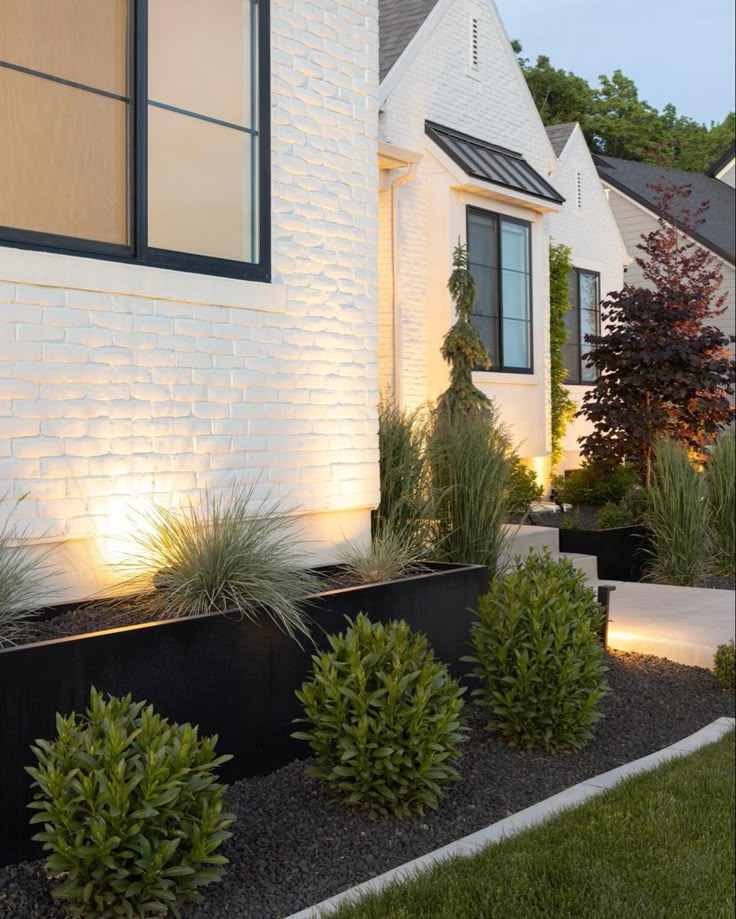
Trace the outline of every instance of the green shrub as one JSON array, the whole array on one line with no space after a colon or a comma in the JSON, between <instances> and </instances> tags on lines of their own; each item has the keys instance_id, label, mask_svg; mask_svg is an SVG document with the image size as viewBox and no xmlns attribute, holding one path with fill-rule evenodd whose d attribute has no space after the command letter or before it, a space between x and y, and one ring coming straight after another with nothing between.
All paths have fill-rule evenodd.
<instances>
[{"instance_id":1,"label":"green shrub","mask_svg":"<svg viewBox=\"0 0 736 919\"><path fill-rule=\"evenodd\" d=\"M714 656L714 662L713 673L724 689L731 690L736 689L736 647L733 639L726 644L719 645Z\"/></svg>"},{"instance_id":2,"label":"green shrub","mask_svg":"<svg viewBox=\"0 0 736 919\"><path fill-rule=\"evenodd\" d=\"M736 439L733 428L722 433L709 452L705 468L705 489L707 509L711 563L710 568L715 575L728 577L736 575Z\"/></svg>"},{"instance_id":3,"label":"green shrub","mask_svg":"<svg viewBox=\"0 0 736 919\"><path fill-rule=\"evenodd\" d=\"M0 498L0 648L28 640L32 633L32 624L37 610L51 595L56 569L48 562L52 548L39 549L30 545L28 528L14 523L13 516L23 498L17 500Z\"/></svg>"},{"instance_id":4,"label":"green shrub","mask_svg":"<svg viewBox=\"0 0 736 919\"><path fill-rule=\"evenodd\" d=\"M54 897L67 901L71 916L118 917L178 914L178 904L197 898L200 887L221 878L226 858L216 853L235 818L223 812L224 786L217 783L215 769L231 757L215 755L216 737L199 738L196 726L170 724L143 703L133 703L130 697L104 699L93 687L86 715L57 716L58 737L52 741L38 740L33 748L39 765L26 768L34 780L33 823L44 827L34 837L49 854L45 866L50 877L63 879L53 890Z\"/></svg>"},{"instance_id":5,"label":"green shrub","mask_svg":"<svg viewBox=\"0 0 736 919\"><path fill-rule=\"evenodd\" d=\"M543 486L538 482L535 472L523 464L518 457L512 456L511 462L507 495L507 501L509 513L514 514L524 514L528 512L531 504L542 499L543 493Z\"/></svg>"},{"instance_id":6,"label":"green shrub","mask_svg":"<svg viewBox=\"0 0 736 919\"><path fill-rule=\"evenodd\" d=\"M582 529L582 517L579 511L577 510L571 512L567 512L563 515L560 529L566 530Z\"/></svg>"},{"instance_id":7,"label":"green shrub","mask_svg":"<svg viewBox=\"0 0 736 919\"><path fill-rule=\"evenodd\" d=\"M459 721L463 690L450 677L446 666L436 660L423 635L413 634L406 623L374 624L362 613L345 633L330 637L331 650L313 657L313 675L296 694L305 709L302 721L309 729L293 735L310 743L317 761L310 773L328 783L346 804L357 806L373 814L405 816L437 807L447 784L459 778L454 764L464 734Z\"/></svg>"},{"instance_id":8,"label":"green shrub","mask_svg":"<svg viewBox=\"0 0 736 919\"><path fill-rule=\"evenodd\" d=\"M630 513L624 506L609 502L602 507L598 514L597 521L597 528L602 529L610 529L629 526L633 525L633 519Z\"/></svg>"},{"instance_id":9,"label":"green shrub","mask_svg":"<svg viewBox=\"0 0 736 919\"><path fill-rule=\"evenodd\" d=\"M308 634L308 624L302 606L304 599L320 589L319 579L306 568L306 554L301 546L295 520L289 516L278 500L257 497L256 485L242 486L234 485L222 493L206 492L202 506L197 508L191 501L182 512L153 504L150 510L142 512L134 537L137 547L122 569L135 572L125 583L129 590L141 592L151 615L159 619L233 611L251 619L266 613L290 635Z\"/></svg>"},{"instance_id":10,"label":"green shrub","mask_svg":"<svg viewBox=\"0 0 736 919\"><path fill-rule=\"evenodd\" d=\"M640 485L636 485L628 491L621 502L620 506L626 510L630 517L632 524L640 525L645 522L649 507L649 497L648 490Z\"/></svg>"},{"instance_id":11,"label":"green shrub","mask_svg":"<svg viewBox=\"0 0 736 919\"><path fill-rule=\"evenodd\" d=\"M655 445L651 488L649 490L649 509L646 521L652 534L653 558L648 566L647 577L659 583L687 586L696 586L702 583L706 572L707 552L707 511L704 496L704 477L690 462L686 448L672 440L662 440Z\"/></svg>"},{"instance_id":12,"label":"green shrub","mask_svg":"<svg viewBox=\"0 0 736 919\"><path fill-rule=\"evenodd\" d=\"M585 464L580 469L569 471L566 476L559 475L554 477L553 486L561 502L577 506L585 505L592 506L602 506L608 503L619 503L632 488L639 483L639 475L633 467L624 465L608 466Z\"/></svg>"},{"instance_id":13,"label":"green shrub","mask_svg":"<svg viewBox=\"0 0 736 919\"><path fill-rule=\"evenodd\" d=\"M508 486L511 465L507 437L495 422L491 412L471 414L438 415L428 446L428 451L433 477L433 488L438 496L437 507L437 533L436 556L446 562L487 565L492 576L502 565L507 542Z\"/></svg>"},{"instance_id":14,"label":"green shrub","mask_svg":"<svg viewBox=\"0 0 736 919\"><path fill-rule=\"evenodd\" d=\"M490 730L497 732L513 746L552 752L580 748L591 738L593 724L601 717L599 703L608 690L604 676L603 649L599 634L603 613L583 574L567 559L555 560L547 552L529 554L506 575L493 581L489 593L481 598L478 619L473 628L475 675L484 683L477 693L491 713Z\"/></svg>"}]
</instances>

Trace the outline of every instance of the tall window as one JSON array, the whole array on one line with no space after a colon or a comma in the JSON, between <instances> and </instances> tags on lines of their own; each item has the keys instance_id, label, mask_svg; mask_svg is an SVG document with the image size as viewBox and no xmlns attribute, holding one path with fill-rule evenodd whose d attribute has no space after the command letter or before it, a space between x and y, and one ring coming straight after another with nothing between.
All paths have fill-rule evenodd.
<instances>
[{"instance_id":1,"label":"tall window","mask_svg":"<svg viewBox=\"0 0 736 919\"><path fill-rule=\"evenodd\" d=\"M563 354L568 375L567 382L575 384L596 382L597 372L594 363L583 360L582 355L590 352L591 347L585 340L585 335L597 335L600 331L600 278L598 273L574 268L568 277L570 309L566 314L565 319L568 336L567 341L563 348Z\"/></svg>"},{"instance_id":2,"label":"tall window","mask_svg":"<svg viewBox=\"0 0 736 919\"><path fill-rule=\"evenodd\" d=\"M477 290L472 321L489 353L494 370L514 372L532 372L532 360L530 223L474 208L468 208L468 235L470 270L476 282Z\"/></svg>"},{"instance_id":3,"label":"tall window","mask_svg":"<svg viewBox=\"0 0 736 919\"><path fill-rule=\"evenodd\" d=\"M268 124L268 2L257 0L0 0L0 239L2 243L133 261L157 266L267 280L269 275Z\"/></svg>"}]
</instances>

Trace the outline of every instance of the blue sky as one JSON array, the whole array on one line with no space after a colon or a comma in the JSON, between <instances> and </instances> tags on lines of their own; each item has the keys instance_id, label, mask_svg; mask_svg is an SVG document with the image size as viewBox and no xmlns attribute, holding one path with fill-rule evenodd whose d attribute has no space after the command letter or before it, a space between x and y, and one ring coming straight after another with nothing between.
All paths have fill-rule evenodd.
<instances>
[{"instance_id":1,"label":"blue sky","mask_svg":"<svg viewBox=\"0 0 736 919\"><path fill-rule=\"evenodd\" d=\"M704 122L719 121L734 108L735 21L734 0L571 0L495 0L509 37L521 40L525 56L535 60L538 54L548 54L554 67L573 71L595 85L599 74L620 69L635 81L641 98L660 109L668 102L673 102L679 113Z\"/></svg>"}]
</instances>

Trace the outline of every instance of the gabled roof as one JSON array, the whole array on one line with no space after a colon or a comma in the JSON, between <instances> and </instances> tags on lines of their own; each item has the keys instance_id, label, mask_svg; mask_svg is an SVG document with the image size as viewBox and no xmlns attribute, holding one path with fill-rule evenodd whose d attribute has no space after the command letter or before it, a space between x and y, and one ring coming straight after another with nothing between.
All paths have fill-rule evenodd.
<instances>
[{"instance_id":1,"label":"gabled roof","mask_svg":"<svg viewBox=\"0 0 736 919\"><path fill-rule=\"evenodd\" d=\"M597 155L593 156L601 179L608 184L647 209L659 215L655 194L650 185L666 183L691 186L692 194L686 206L694 208L707 201L710 205L705 215L705 221L692 236L703 245L732 264L736 261L736 243L734 229L736 221L736 191L725 183L704 174L666 168L651 164Z\"/></svg>"},{"instance_id":2,"label":"gabled roof","mask_svg":"<svg viewBox=\"0 0 736 919\"><path fill-rule=\"evenodd\" d=\"M708 176L714 177L736 157L736 143L733 143L725 152L725 153L714 162L707 171Z\"/></svg>"},{"instance_id":3,"label":"gabled roof","mask_svg":"<svg viewBox=\"0 0 736 919\"><path fill-rule=\"evenodd\" d=\"M564 198L540 175L528 164L521 154L434 123L427 120L425 127L427 135L469 176L536 197L560 204L564 202Z\"/></svg>"},{"instance_id":4,"label":"gabled roof","mask_svg":"<svg viewBox=\"0 0 736 919\"><path fill-rule=\"evenodd\" d=\"M394 65L436 5L439 0L379 0L379 74L381 82Z\"/></svg>"},{"instance_id":5,"label":"gabled roof","mask_svg":"<svg viewBox=\"0 0 736 919\"><path fill-rule=\"evenodd\" d=\"M555 154L559 158L565 147L576 126L577 122L570 122L546 127L546 131Z\"/></svg>"}]
</instances>

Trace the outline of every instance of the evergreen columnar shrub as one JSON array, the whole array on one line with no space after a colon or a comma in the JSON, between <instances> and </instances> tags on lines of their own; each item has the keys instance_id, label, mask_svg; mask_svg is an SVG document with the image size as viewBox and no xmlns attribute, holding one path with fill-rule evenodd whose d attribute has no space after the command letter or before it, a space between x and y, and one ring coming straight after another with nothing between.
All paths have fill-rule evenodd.
<instances>
[{"instance_id":1,"label":"evergreen columnar shrub","mask_svg":"<svg viewBox=\"0 0 736 919\"><path fill-rule=\"evenodd\" d=\"M649 506L646 523L652 534L653 556L646 573L650 579L660 583L684 586L699 586L707 572L707 511L704 476L692 463L684 446L671 440L662 440L656 445L653 460L652 484L649 490Z\"/></svg>"},{"instance_id":2,"label":"evergreen columnar shrub","mask_svg":"<svg viewBox=\"0 0 736 919\"><path fill-rule=\"evenodd\" d=\"M567 559L555 560L546 552L542 554L531 553L503 577L492 581L490 592L480 599L478 619L473 628L475 675L484 685L475 692L490 712L489 730L499 733L507 742L516 747L552 752L580 748L590 739L593 726L601 716L599 705L608 690L604 675L603 649L599 634L603 613L583 574Z\"/></svg>"},{"instance_id":3,"label":"evergreen columnar shrub","mask_svg":"<svg viewBox=\"0 0 736 919\"><path fill-rule=\"evenodd\" d=\"M714 656L714 664L713 671L716 678L720 683L724 689L731 690L736 689L736 647L733 639L729 642L718 646Z\"/></svg>"},{"instance_id":4,"label":"evergreen columnar shrub","mask_svg":"<svg viewBox=\"0 0 736 919\"><path fill-rule=\"evenodd\" d=\"M16 644L28 639L31 634L33 620L39 607L50 597L56 570L49 562L50 550L31 547L28 527L14 523L14 515L22 499L15 500L0 497L0 648Z\"/></svg>"},{"instance_id":5,"label":"evergreen columnar shrub","mask_svg":"<svg viewBox=\"0 0 736 919\"><path fill-rule=\"evenodd\" d=\"M84 715L57 716L57 738L37 741L33 749L39 764L26 768L33 779L32 823L43 827L34 837L48 854L46 865L48 875L61 881L53 890L53 896L66 902L69 914L76 917L139 917L179 915L178 905L198 897L201 886L220 880L226 859L217 852L235 818L223 810L225 787L217 782L216 769L232 757L215 755L216 737L199 737L197 727L169 723L144 703L133 703L130 696L105 699L93 687L89 707Z\"/></svg>"},{"instance_id":6,"label":"evergreen columnar shrub","mask_svg":"<svg viewBox=\"0 0 736 919\"><path fill-rule=\"evenodd\" d=\"M219 612L235 612L250 619L268 614L288 635L308 634L309 630L303 607L305 598L321 589L319 579L306 568L306 556L294 517L289 515L279 500L258 496L258 485L234 485L220 493L207 491L200 507L191 502L182 510L171 509L155 504L140 514L134 538L137 547L122 568L135 572L125 583L129 590L141 592L152 617L170 618Z\"/></svg>"},{"instance_id":7,"label":"evergreen columnar shrub","mask_svg":"<svg viewBox=\"0 0 736 919\"><path fill-rule=\"evenodd\" d=\"M304 717L297 720L308 728L293 735L309 743L317 760L310 773L328 783L345 803L364 809L374 815L411 815L438 806L448 784L458 779L455 763L464 734L460 722L463 689L450 677L446 666L436 660L424 636L412 633L405 621L376 625L361 613L345 632L330 637L330 650L313 657L313 673L296 694L304 709Z\"/></svg>"},{"instance_id":8,"label":"evergreen columnar shrub","mask_svg":"<svg viewBox=\"0 0 736 919\"><path fill-rule=\"evenodd\" d=\"M722 433L709 452L705 468L705 489L708 521L711 567L712 572L716 575L731 577L736 573L736 437L733 428Z\"/></svg>"}]
</instances>

